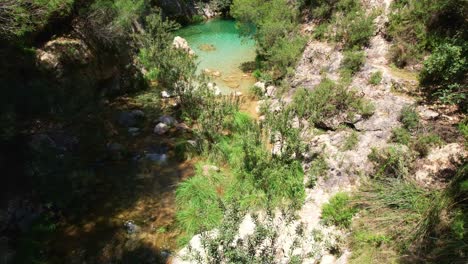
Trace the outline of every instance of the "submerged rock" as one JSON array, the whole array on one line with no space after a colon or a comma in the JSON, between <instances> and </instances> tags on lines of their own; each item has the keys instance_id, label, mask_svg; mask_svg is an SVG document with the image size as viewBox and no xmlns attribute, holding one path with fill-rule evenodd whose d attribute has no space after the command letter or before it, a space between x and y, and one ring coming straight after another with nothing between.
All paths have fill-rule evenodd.
<instances>
[{"instance_id":1,"label":"submerged rock","mask_svg":"<svg viewBox=\"0 0 468 264\"><path fill-rule=\"evenodd\" d=\"M159 117L159 122L165 124L169 126L171 126L177 123L177 121L173 117L166 115Z\"/></svg>"},{"instance_id":2,"label":"submerged rock","mask_svg":"<svg viewBox=\"0 0 468 264\"><path fill-rule=\"evenodd\" d=\"M134 221L129 220L124 223L124 226L128 234L134 234L139 232L140 231L140 227L133 222Z\"/></svg>"},{"instance_id":3,"label":"submerged rock","mask_svg":"<svg viewBox=\"0 0 468 264\"><path fill-rule=\"evenodd\" d=\"M216 49L216 47L214 45L210 44L203 44L197 47L199 48L199 49L203 51L210 52L215 51Z\"/></svg>"},{"instance_id":4,"label":"submerged rock","mask_svg":"<svg viewBox=\"0 0 468 264\"><path fill-rule=\"evenodd\" d=\"M123 112L119 114L118 118L118 122L121 126L130 127L135 127L145 116L144 112L140 110L134 110L127 112Z\"/></svg>"},{"instance_id":5,"label":"submerged rock","mask_svg":"<svg viewBox=\"0 0 468 264\"><path fill-rule=\"evenodd\" d=\"M147 153L145 156L145 158L151 161L156 162L160 164L164 164L167 163L167 154L165 153L160 154L158 153Z\"/></svg>"},{"instance_id":6,"label":"submerged rock","mask_svg":"<svg viewBox=\"0 0 468 264\"><path fill-rule=\"evenodd\" d=\"M155 133L159 135L161 135L165 134L168 130L169 129L167 124L163 123L159 123L155 126L154 130L154 134Z\"/></svg>"}]
</instances>

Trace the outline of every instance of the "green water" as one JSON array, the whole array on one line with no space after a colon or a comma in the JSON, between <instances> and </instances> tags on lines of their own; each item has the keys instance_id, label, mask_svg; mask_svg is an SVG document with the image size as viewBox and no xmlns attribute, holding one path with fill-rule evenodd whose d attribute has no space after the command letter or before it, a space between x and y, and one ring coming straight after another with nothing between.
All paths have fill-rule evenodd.
<instances>
[{"instance_id":1,"label":"green water","mask_svg":"<svg viewBox=\"0 0 468 264\"><path fill-rule=\"evenodd\" d=\"M198 70L201 72L207 69L211 72L220 72L212 75L213 81L223 92L243 91L253 84L254 80L249 72L242 72L240 66L246 62L251 62L255 60L255 43L252 39L241 38L235 24L235 20L224 20L218 19L195 25L188 26L181 29L176 34L186 39L191 47L197 55L197 61L199 64Z\"/></svg>"}]
</instances>

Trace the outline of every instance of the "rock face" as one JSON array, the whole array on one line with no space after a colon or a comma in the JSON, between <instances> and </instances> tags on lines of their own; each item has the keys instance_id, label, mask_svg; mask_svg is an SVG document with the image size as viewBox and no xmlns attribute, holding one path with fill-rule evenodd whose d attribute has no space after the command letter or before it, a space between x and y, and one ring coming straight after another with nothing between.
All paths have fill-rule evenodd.
<instances>
[{"instance_id":1,"label":"rock face","mask_svg":"<svg viewBox=\"0 0 468 264\"><path fill-rule=\"evenodd\" d=\"M343 55L330 44L316 41L311 41L307 46L296 68L296 73L290 83L295 87L303 86L308 87L312 87L320 83L324 72L327 73L328 78L336 81L339 77L338 70L340 66Z\"/></svg>"},{"instance_id":2,"label":"rock face","mask_svg":"<svg viewBox=\"0 0 468 264\"><path fill-rule=\"evenodd\" d=\"M186 52L190 55L195 55L195 53L191 48L188 43L185 39L179 36L176 36L173 41L173 47L177 49L180 49Z\"/></svg>"},{"instance_id":3,"label":"rock face","mask_svg":"<svg viewBox=\"0 0 468 264\"><path fill-rule=\"evenodd\" d=\"M117 56L102 50L96 52L83 40L76 38L67 38L62 37L51 40L37 49L36 56L36 65L46 73L51 83L60 86L61 89L67 89L67 94L70 98L77 97L84 97L84 101L98 93L95 91L100 91L100 95L113 94L120 94L124 92L138 90L141 86L141 72L134 67L128 67L130 61L130 57L120 54Z\"/></svg>"}]
</instances>

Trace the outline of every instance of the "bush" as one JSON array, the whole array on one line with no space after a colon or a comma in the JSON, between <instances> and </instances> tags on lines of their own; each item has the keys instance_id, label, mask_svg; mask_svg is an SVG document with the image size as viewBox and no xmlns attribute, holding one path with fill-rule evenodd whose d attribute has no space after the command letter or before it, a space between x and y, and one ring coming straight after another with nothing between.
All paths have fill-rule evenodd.
<instances>
[{"instance_id":1,"label":"bush","mask_svg":"<svg viewBox=\"0 0 468 264\"><path fill-rule=\"evenodd\" d=\"M222 186L219 175L203 175L200 167L197 174L179 185L176 191L176 203L178 208L176 218L183 230L187 232L189 236L199 233L199 232L209 230L217 226L220 222L223 216L223 212L220 206L221 198L216 189Z\"/></svg>"},{"instance_id":2,"label":"bush","mask_svg":"<svg viewBox=\"0 0 468 264\"><path fill-rule=\"evenodd\" d=\"M437 135L433 134L425 134L423 135L419 135L415 142L412 144L412 148L417 152L419 153L420 157L426 157L429 153L431 147L438 146L442 145L443 143L442 139Z\"/></svg>"},{"instance_id":3,"label":"bush","mask_svg":"<svg viewBox=\"0 0 468 264\"><path fill-rule=\"evenodd\" d=\"M455 104L466 103L468 98L467 90L464 88L466 83L466 75L468 71L468 61L466 58L467 49L468 48L447 43L444 43L436 48L432 54L424 61L424 66L419 76L421 84L429 88L429 90L433 95L438 97L443 103L448 103Z\"/></svg>"},{"instance_id":4,"label":"bush","mask_svg":"<svg viewBox=\"0 0 468 264\"><path fill-rule=\"evenodd\" d=\"M348 51L344 53L344 57L341 66L342 71L347 72L348 72L352 75L360 71L361 67L364 65L365 61L365 53L360 51Z\"/></svg>"},{"instance_id":5,"label":"bush","mask_svg":"<svg viewBox=\"0 0 468 264\"><path fill-rule=\"evenodd\" d=\"M315 187L316 181L321 177L326 177L329 167L323 155L316 155L312 162L311 162L308 174L309 179L308 180L307 184L306 184L308 188L312 188Z\"/></svg>"},{"instance_id":6,"label":"bush","mask_svg":"<svg viewBox=\"0 0 468 264\"><path fill-rule=\"evenodd\" d=\"M467 142L466 142L468 145L468 118L465 118L463 121L458 124L458 129Z\"/></svg>"},{"instance_id":7,"label":"bush","mask_svg":"<svg viewBox=\"0 0 468 264\"><path fill-rule=\"evenodd\" d=\"M418 128L420 120L419 121L419 116L414 107L410 106L406 106L401 109L399 120L401 120L400 121L406 129L411 130Z\"/></svg>"},{"instance_id":8,"label":"bush","mask_svg":"<svg viewBox=\"0 0 468 264\"><path fill-rule=\"evenodd\" d=\"M372 75L371 75L369 80L369 84L373 85L377 85L381 83L382 79L382 73L381 71L377 71L377 72L372 73Z\"/></svg>"},{"instance_id":9,"label":"bush","mask_svg":"<svg viewBox=\"0 0 468 264\"><path fill-rule=\"evenodd\" d=\"M343 150L347 151L350 150L354 149L359 142L359 136L357 132L356 131L352 131L352 133L346 139L343 146Z\"/></svg>"},{"instance_id":10,"label":"bush","mask_svg":"<svg viewBox=\"0 0 468 264\"><path fill-rule=\"evenodd\" d=\"M404 178L408 175L412 160L412 156L410 154L407 150L400 146L391 146L380 150L375 148L372 149L368 157L370 161L374 164L375 168L375 177L379 178L384 177Z\"/></svg>"},{"instance_id":11,"label":"bush","mask_svg":"<svg viewBox=\"0 0 468 264\"><path fill-rule=\"evenodd\" d=\"M257 0L253 1L249 0L234 0L231 9L231 15L237 20L244 35L255 38L257 45L257 58L262 61L267 69L272 71L273 79L279 79L288 73L288 68L292 67L300 56L305 44L305 40L299 35L299 14L298 5L292 4L286 0L281 0L263 1Z\"/></svg>"},{"instance_id":12,"label":"bush","mask_svg":"<svg viewBox=\"0 0 468 264\"><path fill-rule=\"evenodd\" d=\"M337 29L336 34L334 37L336 41L344 42L344 47L349 50L354 49L360 49L363 47L368 45L370 38L374 35L375 27L373 21L375 16L371 15L367 16L364 10L360 9L359 10L346 13L342 19L338 19L334 22L337 24Z\"/></svg>"},{"instance_id":13,"label":"bush","mask_svg":"<svg viewBox=\"0 0 468 264\"><path fill-rule=\"evenodd\" d=\"M392 142L393 142L404 145L409 145L411 141L411 133L405 128L396 128L392 130Z\"/></svg>"},{"instance_id":14,"label":"bush","mask_svg":"<svg viewBox=\"0 0 468 264\"><path fill-rule=\"evenodd\" d=\"M0 20L2 23L0 26L0 38L11 39L24 37L25 35L39 30L43 28L54 18L67 16L71 11L74 4L74 0L58 0L54 1L38 0L5 0L0 3Z\"/></svg>"},{"instance_id":15,"label":"bush","mask_svg":"<svg viewBox=\"0 0 468 264\"><path fill-rule=\"evenodd\" d=\"M332 197L328 203L323 205L322 209L322 213L321 217L325 224L330 225L335 225L344 228L348 228L351 224L352 217L357 213L357 209L350 204L350 198L348 194L344 193L338 193Z\"/></svg>"},{"instance_id":16,"label":"bush","mask_svg":"<svg viewBox=\"0 0 468 264\"><path fill-rule=\"evenodd\" d=\"M315 89L311 91L304 89L298 89L294 95L293 100L293 108L294 110L300 118L307 118L311 123L318 124L334 116L341 114L346 114L349 119L353 119L355 114L360 114L365 117L372 115L374 111L374 106L369 102L358 95L356 91L348 89L347 87L341 84L337 84L329 79L323 79L321 83L315 87Z\"/></svg>"}]
</instances>

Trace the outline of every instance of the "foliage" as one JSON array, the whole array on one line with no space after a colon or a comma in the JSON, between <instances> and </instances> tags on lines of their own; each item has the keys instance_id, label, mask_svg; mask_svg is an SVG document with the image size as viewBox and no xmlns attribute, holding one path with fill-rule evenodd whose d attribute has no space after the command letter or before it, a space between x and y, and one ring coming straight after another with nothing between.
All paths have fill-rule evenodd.
<instances>
[{"instance_id":1,"label":"foliage","mask_svg":"<svg viewBox=\"0 0 468 264\"><path fill-rule=\"evenodd\" d=\"M382 80L382 73L381 71L377 71L377 72L372 73L372 75L371 75L369 80L369 84L376 85L380 84Z\"/></svg>"},{"instance_id":2,"label":"foliage","mask_svg":"<svg viewBox=\"0 0 468 264\"><path fill-rule=\"evenodd\" d=\"M415 259L422 259L427 262L438 263L461 263L466 257L468 237L468 203L466 198L468 194L468 166L465 161L458 169L454 177L442 193L432 200L428 209L424 215L420 220L415 233L411 240L409 241L411 257Z\"/></svg>"},{"instance_id":3,"label":"foliage","mask_svg":"<svg viewBox=\"0 0 468 264\"><path fill-rule=\"evenodd\" d=\"M360 51L348 51L344 53L344 57L341 66L342 71L350 73L352 75L360 71L365 62L365 53Z\"/></svg>"},{"instance_id":4,"label":"foliage","mask_svg":"<svg viewBox=\"0 0 468 264\"><path fill-rule=\"evenodd\" d=\"M424 61L424 66L419 76L421 84L429 88L429 90L433 95L438 97L443 103L460 104L461 106L466 105L468 98L466 87L466 75L468 71L468 60L465 58L468 51L467 45L459 46L447 43L437 46L431 55Z\"/></svg>"},{"instance_id":5,"label":"foliage","mask_svg":"<svg viewBox=\"0 0 468 264\"><path fill-rule=\"evenodd\" d=\"M52 1L40 0L5 0L0 3L0 21L2 21L0 28L0 38L7 39L12 39L24 37L27 34L41 29L46 26L50 19L57 17L64 17L70 13L74 3L74 0L56 0Z\"/></svg>"},{"instance_id":6,"label":"foliage","mask_svg":"<svg viewBox=\"0 0 468 264\"><path fill-rule=\"evenodd\" d=\"M298 5L289 3L287 0L277 0L267 1L257 0L253 1L249 0L234 0L231 9L231 14L238 22L243 35L255 38L257 45L257 57L263 64L262 68L272 70L274 79L280 78L291 71L302 51L306 41L298 34L299 26L299 14Z\"/></svg>"},{"instance_id":7,"label":"foliage","mask_svg":"<svg viewBox=\"0 0 468 264\"><path fill-rule=\"evenodd\" d=\"M411 141L411 133L405 128L396 128L392 130L392 142L393 142L404 145L409 145Z\"/></svg>"},{"instance_id":8,"label":"foliage","mask_svg":"<svg viewBox=\"0 0 468 264\"><path fill-rule=\"evenodd\" d=\"M466 144L468 144L468 118L466 118L458 124L458 129L464 138L465 138Z\"/></svg>"},{"instance_id":9,"label":"foliage","mask_svg":"<svg viewBox=\"0 0 468 264\"><path fill-rule=\"evenodd\" d=\"M219 224L223 216L223 212L220 206L221 198L217 192L217 190L222 184L221 179L219 175L204 175L201 168L199 167L196 175L181 183L176 190L176 201L178 208L176 217L182 228L186 232L191 236L200 232L212 229Z\"/></svg>"},{"instance_id":10,"label":"foliage","mask_svg":"<svg viewBox=\"0 0 468 264\"><path fill-rule=\"evenodd\" d=\"M438 135L432 134L428 133L430 134L426 134L418 135L417 139L412 144L412 149L413 149L418 153L420 157L426 157L429 153L430 147L442 145L443 141L442 140Z\"/></svg>"},{"instance_id":11,"label":"foliage","mask_svg":"<svg viewBox=\"0 0 468 264\"><path fill-rule=\"evenodd\" d=\"M385 177L404 178L408 175L412 160L412 157L408 150L407 150L401 146L391 146L386 148L380 149L372 148L371 152L368 157L370 161L374 164L375 168L375 172L374 177L379 178Z\"/></svg>"},{"instance_id":12,"label":"foliage","mask_svg":"<svg viewBox=\"0 0 468 264\"><path fill-rule=\"evenodd\" d=\"M350 226L352 218L357 212L357 209L353 207L350 203L350 196L345 193L338 193L331 198L329 202L322 207L322 219L326 225L335 225L343 228L347 228Z\"/></svg>"},{"instance_id":13,"label":"foliage","mask_svg":"<svg viewBox=\"0 0 468 264\"><path fill-rule=\"evenodd\" d=\"M309 171L308 172L308 176L309 178L307 184L306 184L308 188L312 188L315 187L316 181L321 177L326 177L329 167L323 155L315 155L314 159L313 160L310 165Z\"/></svg>"},{"instance_id":14,"label":"foliage","mask_svg":"<svg viewBox=\"0 0 468 264\"><path fill-rule=\"evenodd\" d=\"M280 244L279 239L280 231L280 227L273 214L270 209L267 209L265 217L260 217L254 213L252 216L253 224L255 225L254 232L242 238L238 237L239 226L246 213L234 205L227 207L225 215L219 229L223 232L208 232L201 235L203 254L197 250L192 250L189 259L198 263L251 263L255 264L266 263L273 263L276 258L276 253ZM289 253L285 256L291 259L291 263L299 263L292 260L301 262L303 256L293 254L294 249L303 242L299 237L292 246ZM278 221L287 225L291 223L293 219L293 214L289 211L283 210ZM298 227L296 231L298 235L303 231ZM257 250L261 250L261 254L257 254Z\"/></svg>"},{"instance_id":15,"label":"foliage","mask_svg":"<svg viewBox=\"0 0 468 264\"><path fill-rule=\"evenodd\" d=\"M335 20L333 25L337 25L337 30L334 36L335 41L344 43L344 49L359 49L363 47L368 46L370 38L374 35L375 29L374 22L373 24L374 16L372 15L367 15L363 9L357 9L359 10L347 13L343 16L336 16Z\"/></svg>"},{"instance_id":16,"label":"foliage","mask_svg":"<svg viewBox=\"0 0 468 264\"><path fill-rule=\"evenodd\" d=\"M402 108L399 119L400 121L406 129L411 130L418 128L420 122L418 113L416 111L414 107L407 105Z\"/></svg>"},{"instance_id":17,"label":"foliage","mask_svg":"<svg viewBox=\"0 0 468 264\"><path fill-rule=\"evenodd\" d=\"M318 0L314 1L308 1L312 16L320 22L314 34L316 38L323 38L326 34L331 39L340 43L343 43L344 48L348 50L354 49L358 50L365 46L367 46L370 39L374 34L375 28L373 21L376 16L373 14L367 15L361 3L356 0Z\"/></svg>"},{"instance_id":18,"label":"foliage","mask_svg":"<svg viewBox=\"0 0 468 264\"><path fill-rule=\"evenodd\" d=\"M351 150L352 150L356 147L359 142L359 136L357 132L353 130L349 136L346 139L343 145L342 149L346 151Z\"/></svg>"},{"instance_id":19,"label":"foliage","mask_svg":"<svg viewBox=\"0 0 468 264\"><path fill-rule=\"evenodd\" d=\"M414 63L421 59L425 50L429 50L445 42L450 41L462 42L466 37L466 20L464 19L466 12L466 5L463 0L439 0L435 1L427 0L400 0L393 2L391 6L392 10L389 19L388 34L393 40L394 44L390 56L397 66L402 67L409 63Z\"/></svg>"},{"instance_id":20,"label":"foliage","mask_svg":"<svg viewBox=\"0 0 468 264\"><path fill-rule=\"evenodd\" d=\"M350 263L372 263L381 262L385 263L394 261L399 258L399 254L404 254L408 246L410 245L420 221L424 218L434 199L438 196L437 192L429 192L413 183L404 179L386 178L378 178L364 183L359 189L355 196L352 197L352 203L356 204L360 209L359 218L355 218L352 225L351 246L353 253Z\"/></svg>"},{"instance_id":21,"label":"foliage","mask_svg":"<svg viewBox=\"0 0 468 264\"><path fill-rule=\"evenodd\" d=\"M314 90L298 89L295 94L293 100L293 108L299 118L307 118L311 123L318 124L324 121L340 114L345 114L348 118L352 119L356 113L367 117L373 114L373 106L361 97L358 94L355 90L349 89L343 84L338 84L329 79L323 79L321 83L316 86Z\"/></svg>"}]
</instances>

